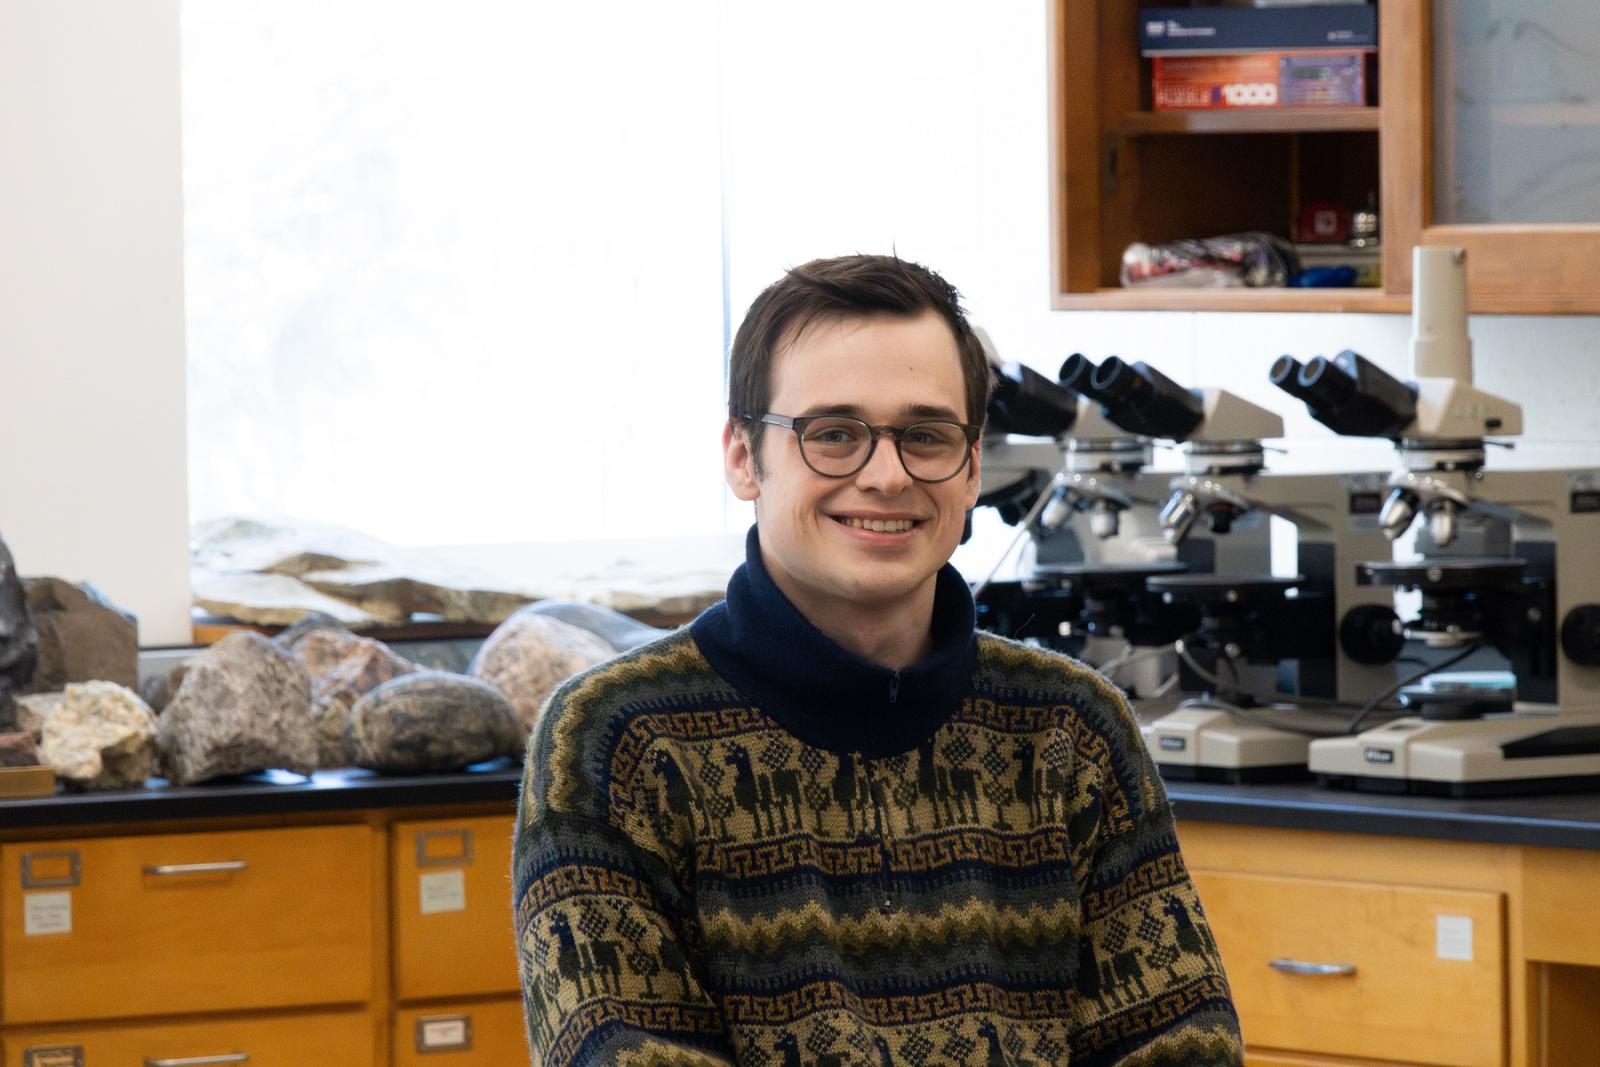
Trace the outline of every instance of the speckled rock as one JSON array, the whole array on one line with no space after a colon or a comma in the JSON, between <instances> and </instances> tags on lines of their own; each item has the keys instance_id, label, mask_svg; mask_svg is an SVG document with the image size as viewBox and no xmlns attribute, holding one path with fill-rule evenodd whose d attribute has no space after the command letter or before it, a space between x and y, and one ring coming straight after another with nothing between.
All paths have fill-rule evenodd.
<instances>
[{"instance_id":1,"label":"speckled rock","mask_svg":"<svg viewBox=\"0 0 1600 1067\"><path fill-rule=\"evenodd\" d=\"M278 768L308 775L316 766L317 741L310 715L310 678L300 661L260 634L241 632L230 635L190 661L179 689L161 716L159 740L167 777L175 784L184 785L221 776Z\"/></svg>"},{"instance_id":2,"label":"speckled rock","mask_svg":"<svg viewBox=\"0 0 1600 1067\"><path fill-rule=\"evenodd\" d=\"M438 772L455 770L477 762L516 752L521 746L521 732L513 708L501 692L489 684L468 676L423 670L386 682L361 698L350 713L344 741L357 766L390 773Z\"/></svg>"},{"instance_id":3,"label":"speckled rock","mask_svg":"<svg viewBox=\"0 0 1600 1067\"><path fill-rule=\"evenodd\" d=\"M563 599L540 600L526 609L528 613L549 616L571 624L595 634L607 642L618 652L629 650L662 636L670 631L643 623L632 617L602 605Z\"/></svg>"},{"instance_id":4,"label":"speckled rock","mask_svg":"<svg viewBox=\"0 0 1600 1067\"><path fill-rule=\"evenodd\" d=\"M38 662L30 688L34 692L58 691L71 682L110 681L134 691L138 684L138 642L136 617L114 605L90 583L75 584L54 576L24 579L28 602L38 629Z\"/></svg>"},{"instance_id":5,"label":"speckled rock","mask_svg":"<svg viewBox=\"0 0 1600 1067\"><path fill-rule=\"evenodd\" d=\"M62 692L16 696L12 712L12 717L6 728L30 733L36 740L41 739L43 726L50 713L66 696Z\"/></svg>"},{"instance_id":6,"label":"speckled rock","mask_svg":"<svg viewBox=\"0 0 1600 1067\"><path fill-rule=\"evenodd\" d=\"M14 732L12 733L0 733L0 767L29 767L39 765L42 761L36 740L30 732Z\"/></svg>"},{"instance_id":7,"label":"speckled rock","mask_svg":"<svg viewBox=\"0 0 1600 1067\"><path fill-rule=\"evenodd\" d=\"M318 766L330 768L350 765L353 754L346 750L343 740L351 710L360 698L386 682L418 670L418 666L398 655L382 643L341 629L323 627L304 632L291 645L293 654L306 667L311 679L311 714L318 740Z\"/></svg>"},{"instance_id":8,"label":"speckled rock","mask_svg":"<svg viewBox=\"0 0 1600 1067\"><path fill-rule=\"evenodd\" d=\"M134 691L112 682L92 681L67 685L62 698L44 721L40 748L44 761L53 767L57 777L83 789L123 788L141 785L157 770L157 721L155 715Z\"/></svg>"},{"instance_id":9,"label":"speckled rock","mask_svg":"<svg viewBox=\"0 0 1600 1067\"><path fill-rule=\"evenodd\" d=\"M532 605L515 613L486 639L468 670L470 674L495 686L509 699L521 724L523 739L529 735L548 696L559 684L576 673L617 654L615 648L594 633L532 610Z\"/></svg>"}]
</instances>

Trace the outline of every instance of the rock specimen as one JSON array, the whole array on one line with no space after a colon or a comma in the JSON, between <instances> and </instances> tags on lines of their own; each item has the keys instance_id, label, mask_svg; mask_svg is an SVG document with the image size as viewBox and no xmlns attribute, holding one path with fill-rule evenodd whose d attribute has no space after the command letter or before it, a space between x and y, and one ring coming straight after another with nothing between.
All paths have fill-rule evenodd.
<instances>
[{"instance_id":1,"label":"rock specimen","mask_svg":"<svg viewBox=\"0 0 1600 1067\"><path fill-rule=\"evenodd\" d=\"M545 615L585 629L605 640L618 652L626 651L662 636L671 631L649 625L615 610L595 604L563 599L541 600L527 608L530 613Z\"/></svg>"},{"instance_id":2,"label":"rock specimen","mask_svg":"<svg viewBox=\"0 0 1600 1067\"><path fill-rule=\"evenodd\" d=\"M68 684L61 699L45 719L40 747L45 762L51 765L57 777L82 788L101 789L141 786L157 769L157 719L133 690L104 680Z\"/></svg>"},{"instance_id":3,"label":"rock specimen","mask_svg":"<svg viewBox=\"0 0 1600 1067\"><path fill-rule=\"evenodd\" d=\"M352 755L344 747L343 738L351 710L360 698L385 683L419 669L417 665L396 654L382 643L341 629L323 626L303 632L290 644L291 652L307 669L311 682L311 714L318 740L318 766L328 768L350 765Z\"/></svg>"},{"instance_id":4,"label":"rock specimen","mask_svg":"<svg viewBox=\"0 0 1600 1067\"><path fill-rule=\"evenodd\" d=\"M682 622L721 598L729 575L744 555L743 537L728 537L712 544L666 552L649 562L629 558L624 550L593 546L552 556L548 553L466 555L390 545L352 530L306 523L286 525L230 517L194 526L191 582L196 603L214 614L257 624L286 625L314 612L324 612L357 629L406 623L414 613L437 616L446 621L497 624L522 605L546 598L565 598Z\"/></svg>"},{"instance_id":5,"label":"rock specimen","mask_svg":"<svg viewBox=\"0 0 1600 1067\"><path fill-rule=\"evenodd\" d=\"M345 745L357 766L390 773L439 772L459 769L471 764L520 750L521 732L514 710L499 689L472 677L424 670L389 681L362 697L353 707L346 730Z\"/></svg>"},{"instance_id":6,"label":"rock specimen","mask_svg":"<svg viewBox=\"0 0 1600 1067\"><path fill-rule=\"evenodd\" d=\"M65 693L57 692L16 697L7 728L30 733L37 741L42 735L43 725L50 713L64 699Z\"/></svg>"},{"instance_id":7,"label":"rock specimen","mask_svg":"<svg viewBox=\"0 0 1600 1067\"><path fill-rule=\"evenodd\" d=\"M468 673L497 687L510 701L521 724L524 741L533 728L546 698L559 684L577 672L615 655L615 648L592 632L532 610L531 606L514 614L487 638L470 666Z\"/></svg>"},{"instance_id":8,"label":"rock specimen","mask_svg":"<svg viewBox=\"0 0 1600 1067\"><path fill-rule=\"evenodd\" d=\"M217 777L278 768L308 775L316 765L317 740L310 716L310 676L296 657L259 633L234 633L190 661L181 685L161 717L159 739L166 775L174 784L185 785Z\"/></svg>"},{"instance_id":9,"label":"rock specimen","mask_svg":"<svg viewBox=\"0 0 1600 1067\"><path fill-rule=\"evenodd\" d=\"M30 732L13 732L0 734L0 767L26 767L40 765L41 759L36 740Z\"/></svg>"},{"instance_id":10,"label":"rock specimen","mask_svg":"<svg viewBox=\"0 0 1600 1067\"><path fill-rule=\"evenodd\" d=\"M23 586L17 574L13 559L4 541L0 539L0 721L8 721L12 715L11 694L29 688L36 667L37 634Z\"/></svg>"},{"instance_id":11,"label":"rock specimen","mask_svg":"<svg viewBox=\"0 0 1600 1067\"><path fill-rule=\"evenodd\" d=\"M38 662L30 689L35 692L61 691L69 682L109 681L133 690L138 689L138 646L136 618L113 605L92 584L74 584L53 576L24 579L27 598L38 629Z\"/></svg>"}]
</instances>

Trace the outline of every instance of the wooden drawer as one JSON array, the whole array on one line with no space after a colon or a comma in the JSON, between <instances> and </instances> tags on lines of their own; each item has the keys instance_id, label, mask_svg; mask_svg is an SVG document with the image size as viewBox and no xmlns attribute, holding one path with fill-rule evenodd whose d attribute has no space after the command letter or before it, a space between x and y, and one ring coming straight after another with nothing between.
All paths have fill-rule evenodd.
<instances>
[{"instance_id":1,"label":"wooden drawer","mask_svg":"<svg viewBox=\"0 0 1600 1067\"><path fill-rule=\"evenodd\" d=\"M199 1022L132 1025L69 1025L7 1030L0 1039L5 1067L141 1067L239 1063L254 1067L304 1067L313 1063L345 1067L376 1067L375 1029L372 1017L364 1012L337 1013L308 1013Z\"/></svg>"},{"instance_id":2,"label":"wooden drawer","mask_svg":"<svg viewBox=\"0 0 1600 1067\"><path fill-rule=\"evenodd\" d=\"M1464 1067L1499 1067L1506 1057L1503 903L1497 892L1450 890L1198 871L1193 875L1224 961L1248 1045L1274 1049ZM1287 974L1271 965L1279 960L1353 967L1353 973L1340 975Z\"/></svg>"},{"instance_id":3,"label":"wooden drawer","mask_svg":"<svg viewBox=\"0 0 1600 1067\"><path fill-rule=\"evenodd\" d=\"M1593 907L1600 882L1600 853L1574 850L1529 848L1523 852L1523 928L1526 957L1533 960L1600 967L1600 916Z\"/></svg>"},{"instance_id":4,"label":"wooden drawer","mask_svg":"<svg viewBox=\"0 0 1600 1067\"><path fill-rule=\"evenodd\" d=\"M1265 1050L1246 1049L1245 1067L1419 1067L1390 1061L1356 1060L1339 1057L1331 1057Z\"/></svg>"},{"instance_id":5,"label":"wooden drawer","mask_svg":"<svg viewBox=\"0 0 1600 1067\"><path fill-rule=\"evenodd\" d=\"M393 827L395 997L400 1000L518 992L510 877L513 818L493 816L453 820L400 823Z\"/></svg>"},{"instance_id":6,"label":"wooden drawer","mask_svg":"<svg viewBox=\"0 0 1600 1067\"><path fill-rule=\"evenodd\" d=\"M519 998L397 1010L395 1017L393 1067L448 1067L478 1065L493 1067L527 1062L528 1050L521 1002Z\"/></svg>"},{"instance_id":7,"label":"wooden drawer","mask_svg":"<svg viewBox=\"0 0 1600 1067\"><path fill-rule=\"evenodd\" d=\"M373 833L364 826L323 827L86 839L12 845L0 847L0 1016L7 1024L362 1002L373 989Z\"/></svg>"}]
</instances>

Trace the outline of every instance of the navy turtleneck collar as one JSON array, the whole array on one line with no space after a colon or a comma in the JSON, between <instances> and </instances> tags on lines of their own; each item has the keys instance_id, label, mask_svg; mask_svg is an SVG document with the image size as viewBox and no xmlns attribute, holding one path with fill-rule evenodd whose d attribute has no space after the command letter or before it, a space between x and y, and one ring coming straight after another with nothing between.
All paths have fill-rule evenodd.
<instances>
[{"instance_id":1,"label":"navy turtleneck collar","mask_svg":"<svg viewBox=\"0 0 1600 1067\"><path fill-rule=\"evenodd\" d=\"M730 579L726 600L705 611L691 625L691 633L704 656L721 676L801 741L826 750L878 758L916 749L953 715L967 693L976 656L975 609L966 580L948 563L937 573L932 623L932 651L927 657L899 671L890 670L841 647L808 621L773 581L762 560L756 526L747 536L747 558Z\"/></svg>"}]
</instances>

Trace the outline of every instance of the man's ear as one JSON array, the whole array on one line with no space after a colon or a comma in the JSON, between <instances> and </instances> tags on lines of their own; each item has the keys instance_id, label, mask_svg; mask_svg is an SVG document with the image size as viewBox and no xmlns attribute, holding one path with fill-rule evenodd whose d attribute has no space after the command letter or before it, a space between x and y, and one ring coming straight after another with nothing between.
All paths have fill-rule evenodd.
<instances>
[{"instance_id":1,"label":"man's ear","mask_svg":"<svg viewBox=\"0 0 1600 1067\"><path fill-rule=\"evenodd\" d=\"M965 499L966 507L969 511L975 506L981 489L981 472L980 467L982 444L981 440L973 445L969 467Z\"/></svg>"},{"instance_id":2,"label":"man's ear","mask_svg":"<svg viewBox=\"0 0 1600 1067\"><path fill-rule=\"evenodd\" d=\"M730 418L724 427L722 438L725 464L725 478L734 495L742 501L755 501L760 494L755 458L751 452L748 428Z\"/></svg>"}]
</instances>

